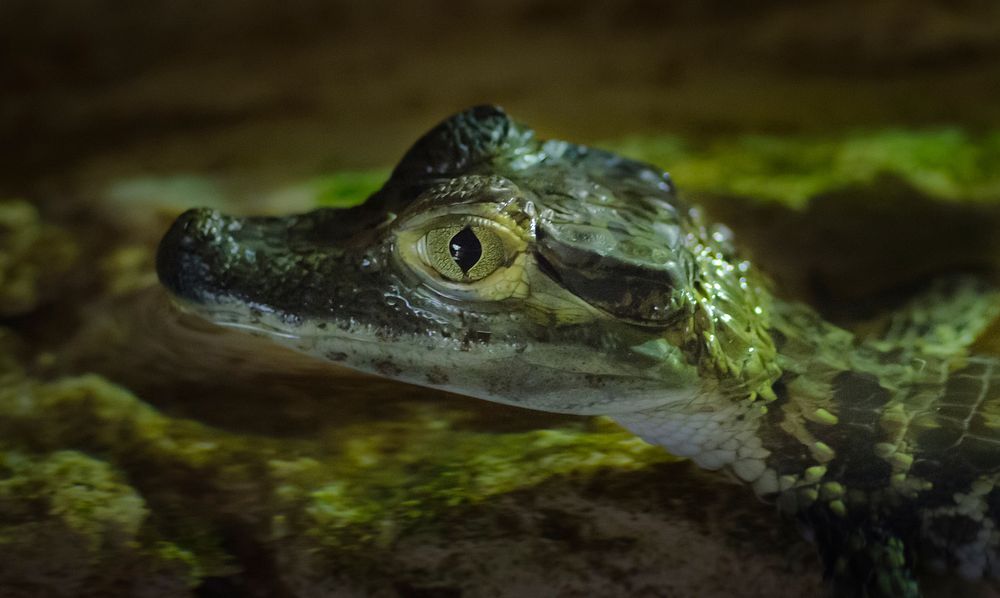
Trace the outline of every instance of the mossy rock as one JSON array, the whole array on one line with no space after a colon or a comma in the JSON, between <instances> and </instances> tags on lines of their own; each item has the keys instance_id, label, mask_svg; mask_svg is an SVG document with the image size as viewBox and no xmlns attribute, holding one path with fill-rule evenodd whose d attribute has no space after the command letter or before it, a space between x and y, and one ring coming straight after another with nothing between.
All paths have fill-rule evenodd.
<instances>
[{"instance_id":1,"label":"mossy rock","mask_svg":"<svg viewBox=\"0 0 1000 598\"><path fill-rule=\"evenodd\" d=\"M236 434L160 413L130 393L96 376L41 383L26 378L0 392L0 437L6 465L0 488L0 520L4 541L21 556L0 583L29 589L36 595L94 595L141 574L163 595L181 595L196 585L267 588L299 595L394 595L400 585L461 589L463 595L492 595L514 577L537 588L556 569L581 596L588 588L606 587L613 596L616 577L635 573L647 560L668 559L675 564L657 568L658 583L701 584L710 594L727 592L704 566L697 574L681 572L687 550L676 543L678 533L697 545L697 550L735 563L767 545L767 555L752 564L776 582L787 566L782 545L790 530L754 514L748 531L724 523L765 508L743 498L739 487L722 485L722 503L741 504L734 510L719 505L716 485L702 486L692 468L604 421L568 423L555 428L496 433L463 425L467 411L425 404L401 410L394 419L327 428L311 440ZM689 501L727 512L720 524L692 514ZM611 548L625 553L599 570L588 564ZM716 547L714 535L731 536L734 547ZM656 525L663 503L675 504ZM266 572L251 565L261 559L270 563ZM609 520L592 521L595 509Z\"/></svg>"},{"instance_id":2,"label":"mossy rock","mask_svg":"<svg viewBox=\"0 0 1000 598\"><path fill-rule=\"evenodd\" d=\"M121 592L137 596L184 596L196 581L188 562L168 550L166 543L153 547L143 545L142 534L149 512L144 500L123 478L122 473L113 465L76 451L66 450L32 456L5 449L0 455L0 550L5 556L0 561L0 584L4 596L105 596Z\"/></svg>"},{"instance_id":3,"label":"mossy rock","mask_svg":"<svg viewBox=\"0 0 1000 598\"><path fill-rule=\"evenodd\" d=\"M36 208L31 204L22 200L0 201L0 318L24 314L51 300L60 289L61 279L74 264L78 253L76 245L63 229L43 222Z\"/></svg>"}]
</instances>

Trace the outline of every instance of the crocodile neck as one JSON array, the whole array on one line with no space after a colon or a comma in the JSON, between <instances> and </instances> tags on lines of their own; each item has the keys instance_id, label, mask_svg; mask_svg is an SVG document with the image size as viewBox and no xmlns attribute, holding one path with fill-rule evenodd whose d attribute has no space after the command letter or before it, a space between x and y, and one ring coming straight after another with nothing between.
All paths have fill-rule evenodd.
<instances>
[{"instance_id":1,"label":"crocodile neck","mask_svg":"<svg viewBox=\"0 0 1000 598\"><path fill-rule=\"evenodd\" d=\"M916 357L904 350L887 351L856 339L853 334L827 322L807 306L784 302L762 294L759 302L766 307L766 345L759 352L766 355L769 347L773 350L763 378L749 379L737 386L707 388L692 401L616 417L618 422L653 443L660 444L678 456L689 457L705 469L728 469L766 498L779 498L795 511L824 493L838 510L844 507L836 502L847 486L868 490L890 486L892 476L909 466L906 456L892 454L883 433L885 410L904 401L897 395L920 378L926 383L944 385L947 363L922 359L920 368L913 368Z\"/></svg>"}]
</instances>

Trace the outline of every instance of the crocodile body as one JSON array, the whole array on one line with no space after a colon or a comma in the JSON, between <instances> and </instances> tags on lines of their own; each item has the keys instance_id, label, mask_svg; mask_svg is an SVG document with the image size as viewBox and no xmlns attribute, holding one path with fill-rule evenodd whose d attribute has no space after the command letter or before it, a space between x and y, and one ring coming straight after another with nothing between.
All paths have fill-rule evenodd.
<instances>
[{"instance_id":1,"label":"crocodile body","mask_svg":"<svg viewBox=\"0 0 1000 598\"><path fill-rule=\"evenodd\" d=\"M727 470L805 525L817 542L836 592L842 595L919 596L919 568L949 569L972 580L1000 575L1000 533L996 528L1000 506L1000 361L969 351L976 326L947 335L921 315L872 338L860 338L824 320L809 308L774 296L764 276L736 252L727 229L706 224L697 209L678 199L669 177L655 167L595 149L559 141L541 141L495 107L477 107L451 117L426 134L404 157L384 187L361 206L279 218L233 218L205 209L183 214L164 238L158 256L159 277L186 307L220 324L248 329L310 354L368 372L490 400L555 412L608 415L645 439L706 468Z\"/></svg>"}]
</instances>

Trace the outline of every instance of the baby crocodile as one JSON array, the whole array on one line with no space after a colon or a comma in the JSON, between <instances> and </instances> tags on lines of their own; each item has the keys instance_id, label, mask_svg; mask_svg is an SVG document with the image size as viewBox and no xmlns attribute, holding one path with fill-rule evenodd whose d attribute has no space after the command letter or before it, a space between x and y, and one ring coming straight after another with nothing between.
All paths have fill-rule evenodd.
<instances>
[{"instance_id":1,"label":"baby crocodile","mask_svg":"<svg viewBox=\"0 0 1000 598\"><path fill-rule=\"evenodd\" d=\"M247 329L313 355L379 375L503 403L553 412L607 415L642 437L708 469L727 469L759 495L800 520L818 546L835 593L847 596L920 596L916 566L955 570L968 579L1000 574L1000 361L971 353L964 342L910 334L918 326L935 329L920 317L889 336L865 340L829 323L807 307L775 298L759 271L735 252L726 229L705 224L697 209L679 200L669 176L655 167L605 151L556 140L543 141L495 107L481 106L454 115L423 136L404 156L383 187L360 206L285 217L232 218L206 208L181 215L161 242L156 266L163 284L187 307L218 324Z\"/></svg>"}]
</instances>

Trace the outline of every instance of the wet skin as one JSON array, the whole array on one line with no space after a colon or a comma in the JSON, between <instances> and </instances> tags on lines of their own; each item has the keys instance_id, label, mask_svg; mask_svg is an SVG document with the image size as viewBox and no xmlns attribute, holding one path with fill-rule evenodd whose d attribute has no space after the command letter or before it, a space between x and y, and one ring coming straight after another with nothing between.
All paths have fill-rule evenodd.
<instances>
[{"instance_id":1,"label":"wet skin","mask_svg":"<svg viewBox=\"0 0 1000 598\"><path fill-rule=\"evenodd\" d=\"M314 356L370 373L499 402L554 412L608 415L644 438L710 469L726 469L811 529L838 595L918 596L917 565L941 565L972 579L996 575L1000 537L993 526L1000 509L1000 394L995 389L1000 370L993 359L968 353L976 327L975 292L962 288L942 294L941 308L906 319L884 338L861 340L826 322L806 307L776 298L751 263L740 258L726 229L704 223L697 209L680 201L668 176L656 167L595 149L559 141L540 141L496 107L482 106L454 115L426 134L406 153L383 188L357 208L320 210L283 218L235 218L199 208L181 215L163 239L156 262L161 281L186 308L218 324L246 329Z\"/></svg>"}]
</instances>

